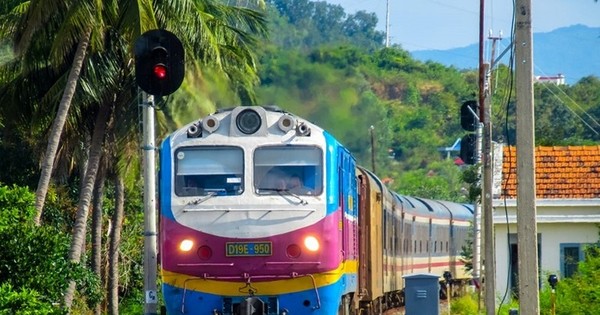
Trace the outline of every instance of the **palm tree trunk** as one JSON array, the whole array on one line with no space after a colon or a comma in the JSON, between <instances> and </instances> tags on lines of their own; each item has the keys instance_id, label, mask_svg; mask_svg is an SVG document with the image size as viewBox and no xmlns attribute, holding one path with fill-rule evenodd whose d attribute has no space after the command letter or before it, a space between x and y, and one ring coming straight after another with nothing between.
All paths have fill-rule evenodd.
<instances>
[{"instance_id":1,"label":"palm tree trunk","mask_svg":"<svg viewBox=\"0 0 600 315\"><path fill-rule=\"evenodd\" d=\"M89 44L92 29L91 28L86 31L78 45L74 60L68 76L67 83L60 102L57 113L52 125L48 139L48 143L45 154L42 162L41 173L36 192L36 204L35 202L36 211L35 224L39 226L41 223L41 218L46 197L54 165L55 159L61 136L68 114L71 103L76 90L81 71L83 66Z\"/></svg>"},{"instance_id":2,"label":"palm tree trunk","mask_svg":"<svg viewBox=\"0 0 600 315\"><path fill-rule=\"evenodd\" d=\"M102 279L102 226L103 228L102 220L103 210L102 212L104 191L105 173L105 168L101 164L99 173L97 177L94 192L94 200L92 220L92 269L99 279ZM94 309L94 315L101 315L102 309L102 303L99 303Z\"/></svg>"},{"instance_id":3,"label":"palm tree trunk","mask_svg":"<svg viewBox=\"0 0 600 315\"><path fill-rule=\"evenodd\" d=\"M124 213L124 207L125 195L123 181L123 177L118 174L115 186L115 211L112 220L112 226L109 250L109 265L108 288L108 314L118 315L119 313L118 289L119 285L119 271L118 267L119 261L119 250Z\"/></svg>"},{"instance_id":4,"label":"palm tree trunk","mask_svg":"<svg viewBox=\"0 0 600 315\"><path fill-rule=\"evenodd\" d=\"M86 226L88 217L92 194L102 154L103 142L107 124L110 113L110 106L106 104L101 104L96 118L90 150L88 164L85 176L83 180L83 187L80 192L77 212L73 230L73 236L70 248L69 255L70 262L79 263L86 234ZM75 283L71 280L64 296L64 304L67 309L70 309L73 300L75 288Z\"/></svg>"}]
</instances>

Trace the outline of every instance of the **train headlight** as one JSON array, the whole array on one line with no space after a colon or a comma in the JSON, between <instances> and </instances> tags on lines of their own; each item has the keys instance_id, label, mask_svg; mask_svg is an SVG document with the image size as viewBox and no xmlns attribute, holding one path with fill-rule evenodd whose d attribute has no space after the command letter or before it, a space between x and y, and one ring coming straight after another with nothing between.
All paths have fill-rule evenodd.
<instances>
[{"instance_id":1,"label":"train headlight","mask_svg":"<svg viewBox=\"0 0 600 315\"><path fill-rule=\"evenodd\" d=\"M242 133L247 134L253 134L257 132L260 128L262 123L261 117L255 110L249 109L245 109L238 114L236 118L236 126Z\"/></svg>"},{"instance_id":2,"label":"train headlight","mask_svg":"<svg viewBox=\"0 0 600 315\"><path fill-rule=\"evenodd\" d=\"M181 241L179 245L179 249L184 252L186 252L190 251L193 247L194 243L193 241L189 239L184 239L186 240Z\"/></svg>"},{"instance_id":3,"label":"train headlight","mask_svg":"<svg viewBox=\"0 0 600 315\"><path fill-rule=\"evenodd\" d=\"M304 240L304 244L306 248L310 251L315 252L319 250L320 246L319 242L317 238L313 236L307 236Z\"/></svg>"}]
</instances>

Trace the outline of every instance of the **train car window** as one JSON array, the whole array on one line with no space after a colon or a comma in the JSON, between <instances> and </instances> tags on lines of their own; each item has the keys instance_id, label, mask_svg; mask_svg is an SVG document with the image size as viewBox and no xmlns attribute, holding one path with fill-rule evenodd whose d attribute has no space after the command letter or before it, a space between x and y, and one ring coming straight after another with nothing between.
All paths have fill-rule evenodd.
<instances>
[{"instance_id":1,"label":"train car window","mask_svg":"<svg viewBox=\"0 0 600 315\"><path fill-rule=\"evenodd\" d=\"M283 192L291 193L299 195L318 195L322 193L323 189L323 154L321 148L310 146L270 146L266 147L257 148L254 155L254 179L255 191L259 194L279 194Z\"/></svg>"},{"instance_id":2,"label":"train car window","mask_svg":"<svg viewBox=\"0 0 600 315\"><path fill-rule=\"evenodd\" d=\"M239 195L244 191L243 180L243 167L244 163L243 150L237 147L190 147L178 149L175 153L175 193L179 196L194 196L213 195L217 196L234 195Z\"/></svg>"}]
</instances>

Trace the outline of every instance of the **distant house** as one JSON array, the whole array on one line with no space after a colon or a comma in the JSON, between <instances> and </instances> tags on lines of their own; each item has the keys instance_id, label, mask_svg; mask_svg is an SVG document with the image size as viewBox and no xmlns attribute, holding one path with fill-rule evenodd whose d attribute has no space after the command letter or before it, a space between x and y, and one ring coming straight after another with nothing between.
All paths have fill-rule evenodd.
<instances>
[{"instance_id":1,"label":"distant house","mask_svg":"<svg viewBox=\"0 0 600 315\"><path fill-rule=\"evenodd\" d=\"M577 264L584 258L583 250L586 245L598 242L600 215L600 146L568 146L564 147L539 147L535 148L536 210L540 285L545 286L548 273L558 275L559 279L571 276L577 269ZM495 150L494 158L496 167L494 178L493 203L495 235L496 283L496 294L503 294L507 287L513 289L518 287L517 227L516 204L517 184L516 163L518 156L514 147L503 147Z\"/></svg>"},{"instance_id":2,"label":"distant house","mask_svg":"<svg viewBox=\"0 0 600 315\"><path fill-rule=\"evenodd\" d=\"M446 147L438 148L438 151L442 152L445 156L446 159L448 159L459 154L457 153L460 153L461 143L461 138L458 138L450 147Z\"/></svg>"},{"instance_id":3,"label":"distant house","mask_svg":"<svg viewBox=\"0 0 600 315\"><path fill-rule=\"evenodd\" d=\"M535 76L534 78L534 82L537 83L545 83L557 85L562 85L566 84L565 81L565 76L559 73L555 76Z\"/></svg>"}]
</instances>

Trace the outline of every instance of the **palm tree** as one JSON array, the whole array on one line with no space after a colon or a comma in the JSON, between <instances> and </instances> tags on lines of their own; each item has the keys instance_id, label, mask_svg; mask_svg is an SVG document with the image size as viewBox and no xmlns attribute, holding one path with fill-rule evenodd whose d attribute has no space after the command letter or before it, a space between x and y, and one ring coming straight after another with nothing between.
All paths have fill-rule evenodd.
<instances>
[{"instance_id":1,"label":"palm tree","mask_svg":"<svg viewBox=\"0 0 600 315\"><path fill-rule=\"evenodd\" d=\"M94 197L92 220L92 261L91 268L100 280L103 278L102 267L102 252L103 210L104 190L106 175L106 163L101 163L99 173L96 179L94 190ZM94 315L100 315L102 311L100 303L94 309ZM103 155L102 161L106 161L106 155Z\"/></svg>"},{"instance_id":2,"label":"palm tree","mask_svg":"<svg viewBox=\"0 0 600 315\"><path fill-rule=\"evenodd\" d=\"M110 314L119 314L118 288L119 284L118 278L119 274L118 270L119 262L119 249L121 232L123 221L124 213L125 191L123 178L118 174L115 183L115 209L112 220L112 227L110 233L109 255L108 290L108 309Z\"/></svg>"},{"instance_id":3,"label":"palm tree","mask_svg":"<svg viewBox=\"0 0 600 315\"><path fill-rule=\"evenodd\" d=\"M77 91L95 93L94 102L98 112L90 147L90 151L80 196L69 257L75 263L79 262L85 235L85 229L107 121L114 109L115 104L100 96L108 87L120 92L122 86L112 85L105 87L77 87L85 64L89 68L88 48L91 43L103 43L105 51L123 50L123 46L115 47L120 41L97 40L107 35L101 32L110 24L115 29L120 31L119 38L124 38L129 46L142 30L156 28L157 24L177 31L188 50L188 59L198 59L202 63L218 69L250 100L252 83L256 81L256 70L251 50L254 43L251 33L264 34L266 29L262 16L254 11L242 8L236 8L201 0L196 1L164 2L154 3L148 0L139 2L122 0L116 6L116 1L105 3L105 7L92 9L84 2L54 0L59 11L49 10L43 6L48 2L31 2L9 29L17 50L17 60L23 64L20 70L24 77L43 65L56 69L70 63L68 79L50 133L37 192L36 205L38 212L36 223L40 222L44 202L62 132L69 113L70 105ZM34 52L45 51L48 34L54 36L51 62L36 61ZM65 294L65 305L70 308L74 283ZM122 56L119 61L127 61L128 56ZM93 57L97 50L91 50ZM71 63L69 56L75 56ZM50 22L50 27L42 28ZM74 47L78 47L73 51L68 47ZM128 61L119 63L129 65ZM92 14L98 10L100 14ZM132 69L124 66L125 70Z\"/></svg>"},{"instance_id":4,"label":"palm tree","mask_svg":"<svg viewBox=\"0 0 600 315\"><path fill-rule=\"evenodd\" d=\"M36 194L36 206L37 214L34 221L39 226L43 207L61 135L77 85L92 37L93 29L97 30L96 34L102 34L101 30L94 28L97 15L93 13L99 8L92 7L96 2L89 3L85 1L70 0L66 1L55 0L47 1L33 1L29 2L17 1L10 1L15 7L8 14L2 17L8 18L3 24L2 33L10 36L15 52L16 57L22 65L22 72L27 73L34 71L42 65L48 65L53 69L58 70L67 63L71 64L66 84L61 97L53 124L48 137L48 143L42 163L41 173ZM75 54L71 55L72 51L71 47L76 47ZM51 54L43 53L44 49Z\"/></svg>"}]
</instances>

